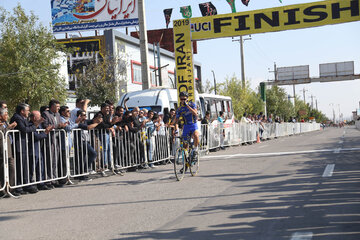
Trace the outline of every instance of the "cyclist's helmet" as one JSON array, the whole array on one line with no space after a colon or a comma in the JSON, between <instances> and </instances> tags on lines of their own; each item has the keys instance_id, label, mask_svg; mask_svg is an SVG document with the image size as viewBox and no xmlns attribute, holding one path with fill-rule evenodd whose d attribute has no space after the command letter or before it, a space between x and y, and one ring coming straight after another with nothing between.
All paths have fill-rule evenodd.
<instances>
[{"instance_id":1,"label":"cyclist's helmet","mask_svg":"<svg viewBox=\"0 0 360 240\"><path fill-rule=\"evenodd\" d=\"M188 93L184 91L182 92L180 92L179 97L187 97L188 99Z\"/></svg>"}]
</instances>

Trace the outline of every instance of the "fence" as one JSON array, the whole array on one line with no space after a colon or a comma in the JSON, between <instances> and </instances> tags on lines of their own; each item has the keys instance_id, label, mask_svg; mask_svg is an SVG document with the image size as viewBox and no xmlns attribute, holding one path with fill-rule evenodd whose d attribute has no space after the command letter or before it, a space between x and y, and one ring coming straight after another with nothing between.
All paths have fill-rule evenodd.
<instances>
[{"instance_id":1,"label":"fence","mask_svg":"<svg viewBox=\"0 0 360 240\"><path fill-rule=\"evenodd\" d=\"M6 141L5 140L3 132L0 131L0 191L4 190L5 189L7 180L6 181L7 175L6 177L7 161L5 151L6 147L5 146Z\"/></svg>"},{"instance_id":2,"label":"fence","mask_svg":"<svg viewBox=\"0 0 360 240\"><path fill-rule=\"evenodd\" d=\"M75 129L68 133L63 130L54 130L48 133L41 129L31 133L22 133L16 130L7 131L5 135L0 131L0 156L2 156L0 164L0 189L8 192L12 189L43 183L55 181L67 181L71 178L79 177L95 173L100 173L104 175L106 171L114 172L115 170L136 167L149 163L153 163L170 160L179 144L178 140L172 137L169 129L162 127L158 130L151 132L147 128L140 132L134 132L117 129L113 131L103 129L99 130L89 130ZM229 125L201 125L200 154L206 154L210 150L225 146L232 146L256 141L258 136L264 139L270 139L319 130L321 125L314 123L285 123L267 124L234 123Z\"/></svg>"},{"instance_id":3,"label":"fence","mask_svg":"<svg viewBox=\"0 0 360 240\"><path fill-rule=\"evenodd\" d=\"M360 121L356 121L355 124L356 128L360 130Z\"/></svg>"}]
</instances>

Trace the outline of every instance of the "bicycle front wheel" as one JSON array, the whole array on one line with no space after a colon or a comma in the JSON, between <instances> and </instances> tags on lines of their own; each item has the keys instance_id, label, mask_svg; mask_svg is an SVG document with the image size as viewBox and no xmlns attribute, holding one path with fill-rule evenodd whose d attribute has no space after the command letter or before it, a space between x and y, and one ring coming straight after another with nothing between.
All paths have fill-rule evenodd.
<instances>
[{"instance_id":1,"label":"bicycle front wheel","mask_svg":"<svg viewBox=\"0 0 360 240\"><path fill-rule=\"evenodd\" d=\"M184 177L186 169L185 164L186 166L186 159L185 152L183 149L179 148L179 150L178 148L175 154L174 167L174 169L175 175L178 181L181 181Z\"/></svg>"},{"instance_id":2,"label":"bicycle front wheel","mask_svg":"<svg viewBox=\"0 0 360 240\"><path fill-rule=\"evenodd\" d=\"M194 155L194 152L191 154L192 158L190 162L190 172L192 176L196 176L199 170L199 156L197 153L195 157Z\"/></svg>"}]
</instances>

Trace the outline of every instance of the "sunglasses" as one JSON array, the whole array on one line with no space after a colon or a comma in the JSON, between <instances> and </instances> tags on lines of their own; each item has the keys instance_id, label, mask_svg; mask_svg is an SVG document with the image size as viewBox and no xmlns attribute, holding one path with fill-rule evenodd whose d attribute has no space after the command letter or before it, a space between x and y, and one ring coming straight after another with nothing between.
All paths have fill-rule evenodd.
<instances>
[{"instance_id":1,"label":"sunglasses","mask_svg":"<svg viewBox=\"0 0 360 240\"><path fill-rule=\"evenodd\" d=\"M186 101L188 99L185 98L183 98L179 100L183 101Z\"/></svg>"}]
</instances>

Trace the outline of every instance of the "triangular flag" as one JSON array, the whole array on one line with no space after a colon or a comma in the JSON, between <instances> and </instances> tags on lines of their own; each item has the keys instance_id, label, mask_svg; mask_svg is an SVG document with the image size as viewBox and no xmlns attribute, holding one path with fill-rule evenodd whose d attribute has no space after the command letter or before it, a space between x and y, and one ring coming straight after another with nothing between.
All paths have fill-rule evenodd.
<instances>
[{"instance_id":1,"label":"triangular flag","mask_svg":"<svg viewBox=\"0 0 360 240\"><path fill-rule=\"evenodd\" d=\"M236 11L235 0L226 0L229 4L231 7L232 13L236 13Z\"/></svg>"},{"instance_id":2,"label":"triangular flag","mask_svg":"<svg viewBox=\"0 0 360 240\"><path fill-rule=\"evenodd\" d=\"M163 10L166 22L166 27L167 29L170 22L172 11L174 9L170 8L172 9L165 9Z\"/></svg>"},{"instance_id":3,"label":"triangular flag","mask_svg":"<svg viewBox=\"0 0 360 240\"><path fill-rule=\"evenodd\" d=\"M180 12L181 12L183 17L186 18L190 18L192 17L192 13L191 6L185 6L180 8Z\"/></svg>"},{"instance_id":4,"label":"triangular flag","mask_svg":"<svg viewBox=\"0 0 360 240\"><path fill-rule=\"evenodd\" d=\"M207 3L200 3L199 6L200 10L202 14L202 16L208 16L217 15L217 11L214 5L210 2L205 2Z\"/></svg>"},{"instance_id":5,"label":"triangular flag","mask_svg":"<svg viewBox=\"0 0 360 240\"><path fill-rule=\"evenodd\" d=\"M251 0L242 0L242 2L245 6L249 6L248 5L250 1Z\"/></svg>"}]
</instances>

